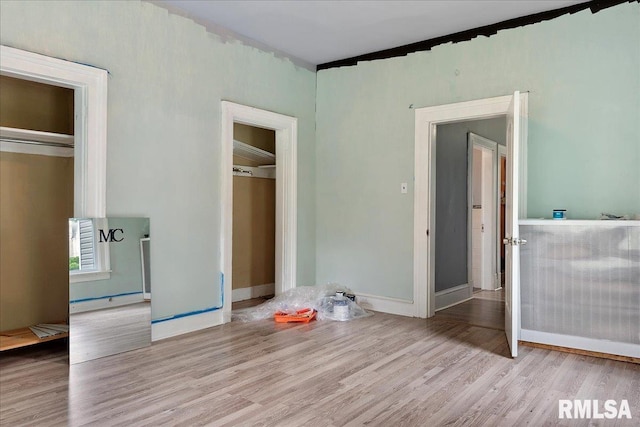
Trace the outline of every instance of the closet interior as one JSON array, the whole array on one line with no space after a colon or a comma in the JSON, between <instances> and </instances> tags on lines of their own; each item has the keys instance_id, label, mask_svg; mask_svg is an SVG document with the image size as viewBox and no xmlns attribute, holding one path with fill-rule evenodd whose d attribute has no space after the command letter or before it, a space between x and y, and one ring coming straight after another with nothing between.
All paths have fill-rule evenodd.
<instances>
[{"instance_id":1,"label":"closet interior","mask_svg":"<svg viewBox=\"0 0 640 427\"><path fill-rule=\"evenodd\" d=\"M67 337L69 280L68 218L73 217L74 203L74 90L25 80L3 75L0 79L0 238L0 347L2 351L46 341Z\"/></svg>"},{"instance_id":2,"label":"closet interior","mask_svg":"<svg viewBox=\"0 0 640 427\"><path fill-rule=\"evenodd\" d=\"M234 123L233 164L233 216L232 285L234 302L265 296L273 295L275 290L275 200L276 196L275 131L242 124Z\"/></svg>"}]
</instances>

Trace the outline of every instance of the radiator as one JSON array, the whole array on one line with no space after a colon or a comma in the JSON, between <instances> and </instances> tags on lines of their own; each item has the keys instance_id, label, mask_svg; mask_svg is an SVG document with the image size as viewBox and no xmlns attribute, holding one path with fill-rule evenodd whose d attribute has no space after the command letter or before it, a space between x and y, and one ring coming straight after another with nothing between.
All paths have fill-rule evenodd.
<instances>
[{"instance_id":1,"label":"radiator","mask_svg":"<svg viewBox=\"0 0 640 427\"><path fill-rule=\"evenodd\" d=\"M640 344L640 228L639 224L622 225L620 220L610 224L605 221L569 221L560 224L548 220L546 224L520 225L520 236L529 242L521 248L521 328L527 330L631 344Z\"/></svg>"}]
</instances>

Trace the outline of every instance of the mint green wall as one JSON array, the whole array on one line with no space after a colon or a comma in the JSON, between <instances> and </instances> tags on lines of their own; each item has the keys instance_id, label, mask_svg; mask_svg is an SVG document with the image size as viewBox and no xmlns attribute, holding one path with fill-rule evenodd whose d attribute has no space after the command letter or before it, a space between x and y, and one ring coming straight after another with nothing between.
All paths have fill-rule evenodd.
<instances>
[{"instance_id":1,"label":"mint green wall","mask_svg":"<svg viewBox=\"0 0 640 427\"><path fill-rule=\"evenodd\" d=\"M561 204L574 217L593 218L602 211L640 213L640 5L622 4L595 14L585 11L546 22L398 58L321 71L316 75L272 54L209 34L203 27L147 2L0 1L0 44L109 69L107 214L111 216L146 216L153 222L154 319L221 304L219 269L220 159L220 100L228 100L298 117L298 284L338 282L364 293L407 299L412 298L414 110L408 109L508 94L516 90L530 90L528 216L546 216ZM409 194L399 194L400 182L409 182Z\"/></svg>"},{"instance_id":2,"label":"mint green wall","mask_svg":"<svg viewBox=\"0 0 640 427\"><path fill-rule=\"evenodd\" d=\"M295 66L289 61L233 41L224 41L188 19L172 14L152 4L133 1L33 1L15 2L3 0L0 4L0 43L9 46L108 69L110 73L108 86L107 216L149 216L153 225L153 319L221 305L219 228L220 220L220 100L227 100L298 117L298 213L298 282L313 283L315 276L315 174L314 167L315 73Z\"/></svg>"},{"instance_id":3,"label":"mint green wall","mask_svg":"<svg viewBox=\"0 0 640 427\"><path fill-rule=\"evenodd\" d=\"M317 75L316 151L317 243L317 283L338 282L364 293L410 300L412 296L413 259L414 110L408 108L438 105L510 94L515 90L529 91L528 212L529 217L550 217L553 208L567 208L571 218L596 218L600 212L639 213L640 206L640 4L622 4L592 15L588 10L549 21L501 32L491 37L480 37L467 42L439 46L430 51L391 59L360 63L356 66L322 70ZM400 194L400 182L409 182L409 195Z\"/></svg>"},{"instance_id":4,"label":"mint green wall","mask_svg":"<svg viewBox=\"0 0 640 427\"><path fill-rule=\"evenodd\" d=\"M141 302L143 298L142 291L142 273L140 239L150 233L150 222L148 218L107 218L108 229L122 229L122 232L116 233L116 238L123 240L119 242L98 242L97 245L109 245L111 275L109 279L74 283L70 284L69 295L70 301L88 298L98 298L126 293L139 292ZM108 230L102 224L98 229Z\"/></svg>"}]
</instances>

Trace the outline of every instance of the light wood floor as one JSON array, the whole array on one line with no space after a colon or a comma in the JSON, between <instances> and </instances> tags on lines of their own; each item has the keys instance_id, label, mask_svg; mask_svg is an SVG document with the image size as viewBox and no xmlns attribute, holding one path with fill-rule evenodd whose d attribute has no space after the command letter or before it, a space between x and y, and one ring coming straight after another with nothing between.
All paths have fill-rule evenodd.
<instances>
[{"instance_id":1,"label":"light wood floor","mask_svg":"<svg viewBox=\"0 0 640 427\"><path fill-rule=\"evenodd\" d=\"M238 310L253 307L261 304L267 301L273 297L273 295L269 295L267 296L254 298L241 301L233 302L232 305L232 310Z\"/></svg>"},{"instance_id":2,"label":"light wood floor","mask_svg":"<svg viewBox=\"0 0 640 427\"><path fill-rule=\"evenodd\" d=\"M424 320L377 313L373 316L348 322L317 321L306 324L277 324L269 320L247 323L235 322L154 343L149 347L68 367L65 348L35 346L31 349L3 352L0 363L0 425L15 426L188 426L201 425L224 426L441 426L445 425L486 426L534 426L558 424L558 399L628 399L633 420L617 420L599 425L636 425L640 415L640 365L522 346L518 359L508 358L504 332L438 319ZM563 425L590 425L587 420L574 423L563 421Z\"/></svg>"},{"instance_id":3,"label":"light wood floor","mask_svg":"<svg viewBox=\"0 0 640 427\"><path fill-rule=\"evenodd\" d=\"M497 290L483 290L474 288L473 294L473 298L480 299L496 300L504 302L505 300L505 291L503 287Z\"/></svg>"},{"instance_id":4,"label":"light wood floor","mask_svg":"<svg viewBox=\"0 0 640 427\"><path fill-rule=\"evenodd\" d=\"M505 313L504 300L504 289L496 291L491 291L481 290L474 292L472 299L448 308L438 311L435 316L438 319L495 329L504 330Z\"/></svg>"},{"instance_id":5,"label":"light wood floor","mask_svg":"<svg viewBox=\"0 0 640 427\"><path fill-rule=\"evenodd\" d=\"M79 363L150 345L151 341L151 309L149 301L117 307L72 314L70 316L70 327L69 350L71 363Z\"/></svg>"}]
</instances>

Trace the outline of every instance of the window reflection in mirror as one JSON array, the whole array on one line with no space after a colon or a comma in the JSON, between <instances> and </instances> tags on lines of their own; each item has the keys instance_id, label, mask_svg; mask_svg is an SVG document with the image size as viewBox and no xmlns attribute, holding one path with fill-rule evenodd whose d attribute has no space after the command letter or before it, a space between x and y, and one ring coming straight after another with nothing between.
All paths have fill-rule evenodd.
<instances>
[{"instance_id":1,"label":"window reflection in mirror","mask_svg":"<svg viewBox=\"0 0 640 427\"><path fill-rule=\"evenodd\" d=\"M74 283L84 281L110 279L110 246L106 244L99 244L107 241L99 234L105 230L109 230L109 222L107 218L73 218L69 220L69 265L70 283Z\"/></svg>"}]
</instances>

